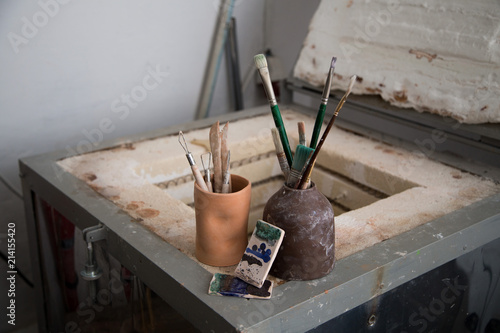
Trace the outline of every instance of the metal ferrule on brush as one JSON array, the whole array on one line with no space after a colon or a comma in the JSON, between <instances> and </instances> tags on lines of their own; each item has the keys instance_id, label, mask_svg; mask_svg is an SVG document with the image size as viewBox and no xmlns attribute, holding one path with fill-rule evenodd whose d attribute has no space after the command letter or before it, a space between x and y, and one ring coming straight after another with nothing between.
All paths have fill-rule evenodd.
<instances>
[{"instance_id":1,"label":"metal ferrule on brush","mask_svg":"<svg viewBox=\"0 0 500 333\"><path fill-rule=\"evenodd\" d=\"M292 168L291 170L290 168L289 178L288 176L287 184L288 186L293 188L298 180L301 178L301 170L297 170Z\"/></svg>"},{"instance_id":2,"label":"metal ferrule on brush","mask_svg":"<svg viewBox=\"0 0 500 333\"><path fill-rule=\"evenodd\" d=\"M268 67L264 67L259 69L258 69L261 79L265 89L268 100L271 106L277 105L277 101L274 92L272 85L272 82L270 76Z\"/></svg>"},{"instance_id":3,"label":"metal ferrule on brush","mask_svg":"<svg viewBox=\"0 0 500 333\"><path fill-rule=\"evenodd\" d=\"M327 105L328 99L330 94L331 84L333 76L333 71L334 70L330 69L327 77L323 91L321 102L323 105Z\"/></svg>"}]
</instances>

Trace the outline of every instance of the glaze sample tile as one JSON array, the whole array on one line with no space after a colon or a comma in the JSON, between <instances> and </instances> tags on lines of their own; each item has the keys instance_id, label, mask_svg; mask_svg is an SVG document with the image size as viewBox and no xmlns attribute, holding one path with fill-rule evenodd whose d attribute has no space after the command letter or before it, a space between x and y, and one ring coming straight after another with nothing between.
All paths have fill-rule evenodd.
<instances>
[{"instance_id":1,"label":"glaze sample tile","mask_svg":"<svg viewBox=\"0 0 500 333\"><path fill-rule=\"evenodd\" d=\"M267 280L264 282L262 287L258 288L243 281L235 276L219 273L215 273L210 283L209 291L209 295L230 296L260 299L268 299L271 297L273 285L271 281Z\"/></svg>"},{"instance_id":2,"label":"glaze sample tile","mask_svg":"<svg viewBox=\"0 0 500 333\"><path fill-rule=\"evenodd\" d=\"M261 220L258 220L256 226L250 239L248 245L242 258L235 271L235 275L246 282L260 288L264 283L276 256L285 234L284 230Z\"/></svg>"}]
</instances>

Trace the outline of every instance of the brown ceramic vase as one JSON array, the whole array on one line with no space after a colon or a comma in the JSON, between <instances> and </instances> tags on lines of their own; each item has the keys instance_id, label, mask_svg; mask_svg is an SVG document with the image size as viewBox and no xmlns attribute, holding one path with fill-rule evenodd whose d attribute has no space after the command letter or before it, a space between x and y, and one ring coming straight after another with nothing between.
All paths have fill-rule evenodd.
<instances>
[{"instance_id":1,"label":"brown ceramic vase","mask_svg":"<svg viewBox=\"0 0 500 333\"><path fill-rule=\"evenodd\" d=\"M232 193L225 194L208 192L203 190L195 183L194 190L194 197L196 220L196 258L201 262L213 266L228 266L235 265L240 261L248 243L247 233L248 217L249 213L251 193L251 183L243 177L236 175L231 175L231 181Z\"/></svg>"},{"instance_id":2,"label":"brown ceramic vase","mask_svg":"<svg viewBox=\"0 0 500 333\"><path fill-rule=\"evenodd\" d=\"M287 280L310 280L320 278L331 272L335 263L335 241L334 212L328 199L316 188L313 182L311 187L303 190L293 189L285 185L269 199L265 207L263 215L264 220L285 230L285 236L270 273L275 276Z\"/></svg>"}]
</instances>

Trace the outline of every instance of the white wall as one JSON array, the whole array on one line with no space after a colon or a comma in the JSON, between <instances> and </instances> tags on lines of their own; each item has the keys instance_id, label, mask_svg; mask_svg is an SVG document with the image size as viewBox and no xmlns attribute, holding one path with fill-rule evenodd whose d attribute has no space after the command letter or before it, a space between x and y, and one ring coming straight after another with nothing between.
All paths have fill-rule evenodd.
<instances>
[{"instance_id":1,"label":"white wall","mask_svg":"<svg viewBox=\"0 0 500 333\"><path fill-rule=\"evenodd\" d=\"M75 146L85 151L92 140L96 146L102 141L193 120L218 12L218 1L187 0L183 1L99 1L41 0L37 2L8 0L0 2L0 175L20 193L17 162L22 157ZM281 37L268 34L270 43L276 40L276 53L286 57L285 63L290 67L296 59L310 19L318 3L292 1L292 6L281 0L269 4L279 25L271 21L267 28L294 32ZM236 0L233 14L237 21L240 62L242 76L253 67L253 56L264 49L264 20L265 0L253 1ZM0 183L0 221L3 234L6 221L24 222L22 201ZM218 115L231 110L225 66L221 65L210 115ZM246 108L265 103L257 86L252 82L244 92ZM3 237L0 241L0 251L5 251ZM280 54L279 47L290 47Z\"/></svg>"}]
</instances>

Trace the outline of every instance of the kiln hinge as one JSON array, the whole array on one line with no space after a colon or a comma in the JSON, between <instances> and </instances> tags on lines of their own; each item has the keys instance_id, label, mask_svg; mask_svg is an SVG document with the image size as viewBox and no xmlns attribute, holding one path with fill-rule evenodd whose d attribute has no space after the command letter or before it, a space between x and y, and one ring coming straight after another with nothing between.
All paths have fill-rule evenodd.
<instances>
[{"instance_id":1,"label":"kiln hinge","mask_svg":"<svg viewBox=\"0 0 500 333\"><path fill-rule=\"evenodd\" d=\"M89 285L89 292L92 302L96 302L96 296L97 292L96 287L96 282L102 275L102 270L98 266L94 254L93 242L94 242L106 239L107 232L105 227L101 224L94 226L90 227L83 230L83 237L87 245L87 261L85 265L85 269L79 273L84 280L88 281Z\"/></svg>"}]
</instances>

